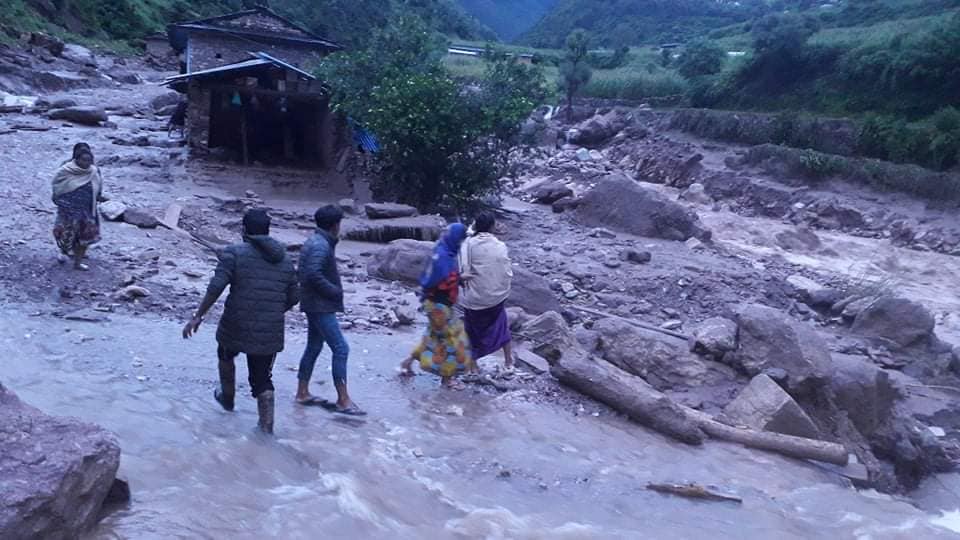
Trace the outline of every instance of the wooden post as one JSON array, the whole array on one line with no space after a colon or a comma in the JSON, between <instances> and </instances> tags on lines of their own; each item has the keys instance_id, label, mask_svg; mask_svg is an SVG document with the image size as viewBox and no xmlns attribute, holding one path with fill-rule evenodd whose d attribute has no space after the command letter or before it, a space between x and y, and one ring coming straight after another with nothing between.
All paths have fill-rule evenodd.
<instances>
[{"instance_id":1,"label":"wooden post","mask_svg":"<svg viewBox=\"0 0 960 540\"><path fill-rule=\"evenodd\" d=\"M241 109L241 131L242 145L243 163L245 166L249 165L249 151L248 144L247 121L246 109L244 105Z\"/></svg>"}]
</instances>

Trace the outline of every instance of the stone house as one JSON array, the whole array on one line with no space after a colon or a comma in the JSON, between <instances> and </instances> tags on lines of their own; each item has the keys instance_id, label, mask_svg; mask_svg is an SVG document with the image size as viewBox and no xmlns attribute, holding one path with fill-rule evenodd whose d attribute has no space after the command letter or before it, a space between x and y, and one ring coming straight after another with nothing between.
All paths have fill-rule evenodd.
<instances>
[{"instance_id":1,"label":"stone house","mask_svg":"<svg viewBox=\"0 0 960 540\"><path fill-rule=\"evenodd\" d=\"M331 166L334 141L334 122L328 106L328 89L310 73L324 56L343 49L340 45L318 36L263 7L201 20L176 23L168 27L169 43L181 57L181 74L167 79L164 84L186 95L187 107L185 132L191 148L202 150L224 149L245 162L289 162L316 167Z\"/></svg>"}]
</instances>

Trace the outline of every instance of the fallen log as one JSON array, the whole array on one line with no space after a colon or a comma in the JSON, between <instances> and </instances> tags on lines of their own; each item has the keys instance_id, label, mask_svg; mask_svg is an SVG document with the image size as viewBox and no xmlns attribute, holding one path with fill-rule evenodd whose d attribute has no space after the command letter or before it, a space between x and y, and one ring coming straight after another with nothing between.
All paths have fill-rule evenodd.
<instances>
[{"instance_id":1,"label":"fallen log","mask_svg":"<svg viewBox=\"0 0 960 540\"><path fill-rule=\"evenodd\" d=\"M738 443L748 447L776 452L789 457L814 460L844 466L848 463L849 453L844 446L836 443L730 426L720 423L705 413L680 405L652 387L641 378L628 373L605 361L592 358L582 351L567 351L562 356L551 359L551 373L563 384L601 402L626 415L633 420L656 431L688 444L700 444L709 436L716 439Z\"/></svg>"},{"instance_id":2,"label":"fallen log","mask_svg":"<svg viewBox=\"0 0 960 540\"><path fill-rule=\"evenodd\" d=\"M706 436L694 418L687 414L683 408L655 389L639 377L630 374L602 360L596 360L582 353L567 354L552 362L551 373L562 383L617 410L639 423L682 442L694 445L702 444Z\"/></svg>"},{"instance_id":3,"label":"fallen log","mask_svg":"<svg viewBox=\"0 0 960 540\"><path fill-rule=\"evenodd\" d=\"M787 435L771 432L764 432L743 428L734 427L718 422L708 415L690 408L685 408L687 413L698 422L699 427L713 438L741 444L748 447L776 452L791 457L802 459L809 459L844 466L848 465L849 451L841 444Z\"/></svg>"}]
</instances>

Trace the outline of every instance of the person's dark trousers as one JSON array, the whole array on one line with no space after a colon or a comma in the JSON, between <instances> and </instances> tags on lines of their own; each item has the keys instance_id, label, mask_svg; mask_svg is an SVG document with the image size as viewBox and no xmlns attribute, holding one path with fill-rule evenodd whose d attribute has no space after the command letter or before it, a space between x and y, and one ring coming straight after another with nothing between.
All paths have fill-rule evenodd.
<instances>
[{"instance_id":1,"label":"person's dark trousers","mask_svg":"<svg viewBox=\"0 0 960 540\"><path fill-rule=\"evenodd\" d=\"M247 354L248 373L248 379L253 397L257 397L265 391L273 391L274 387L272 379L272 370L276 355L248 355ZM228 350L221 346L218 346L218 358L221 363L233 363L239 353Z\"/></svg>"},{"instance_id":2,"label":"person's dark trousers","mask_svg":"<svg viewBox=\"0 0 960 540\"><path fill-rule=\"evenodd\" d=\"M308 341L300 363L298 379L303 382L310 382L317 358L322 351L324 343L330 346L332 354L332 374L335 385L347 384L347 362L349 354L349 347L341 331L336 313L307 313L308 325Z\"/></svg>"}]
</instances>

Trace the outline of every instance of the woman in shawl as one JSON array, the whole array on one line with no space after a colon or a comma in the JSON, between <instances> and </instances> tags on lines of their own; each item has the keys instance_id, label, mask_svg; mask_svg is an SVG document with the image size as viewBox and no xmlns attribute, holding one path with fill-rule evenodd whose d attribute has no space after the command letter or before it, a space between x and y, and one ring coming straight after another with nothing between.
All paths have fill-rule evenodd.
<instances>
[{"instance_id":1,"label":"woman in shawl","mask_svg":"<svg viewBox=\"0 0 960 540\"><path fill-rule=\"evenodd\" d=\"M477 218L473 226L473 235L465 241L460 251L460 263L463 292L460 303L464 310L464 323L472 348L472 354L475 361L501 350L504 350L505 366L509 373L513 368L512 339L505 304L510 295L513 272L507 246L492 234L496 224L495 216L489 212L483 212Z\"/></svg>"},{"instance_id":2,"label":"woman in shawl","mask_svg":"<svg viewBox=\"0 0 960 540\"><path fill-rule=\"evenodd\" d=\"M59 207L53 233L59 248L64 255L73 258L75 269L88 271L89 267L82 262L90 245L97 243L100 239L99 214L97 204L101 198L102 180L99 169L94 165L94 158L91 148L85 143L79 143L74 147L72 159L61 166L55 175L52 184L53 202Z\"/></svg>"},{"instance_id":3,"label":"woman in shawl","mask_svg":"<svg viewBox=\"0 0 960 540\"><path fill-rule=\"evenodd\" d=\"M453 310L458 298L460 282L458 259L459 249L466 237L466 229L463 224L455 223L450 226L436 245L432 259L420 282L422 290L421 296L423 308L428 317L428 326L420 343L401 365L401 374L406 376L413 375L411 365L417 359L422 370L441 375L443 386L455 388L454 376L473 369L473 360L468 339L462 322Z\"/></svg>"}]
</instances>

